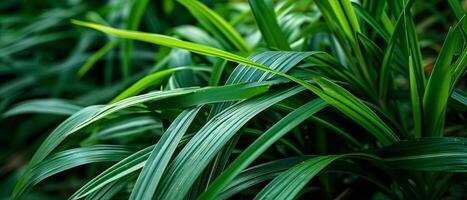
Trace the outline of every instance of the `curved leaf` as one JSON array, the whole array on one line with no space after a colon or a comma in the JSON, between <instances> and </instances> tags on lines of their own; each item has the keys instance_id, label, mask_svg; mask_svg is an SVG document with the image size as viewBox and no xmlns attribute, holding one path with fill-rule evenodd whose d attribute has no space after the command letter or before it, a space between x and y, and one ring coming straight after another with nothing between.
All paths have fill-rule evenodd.
<instances>
[{"instance_id":1,"label":"curved leaf","mask_svg":"<svg viewBox=\"0 0 467 200\"><path fill-rule=\"evenodd\" d=\"M188 128L201 107L200 105L198 107L186 110L179 115L173 122L155 146L141 172L136 182L131 194L130 199L151 199L166 168L174 152L182 137Z\"/></svg>"},{"instance_id":2,"label":"curved leaf","mask_svg":"<svg viewBox=\"0 0 467 200\"><path fill-rule=\"evenodd\" d=\"M71 115L79 111L82 107L71 103L65 100L59 99L36 99L34 100L30 100L22 102L18 104L9 110L3 113L2 117L8 117L23 114L35 113L44 114L66 115L65 116Z\"/></svg>"},{"instance_id":3,"label":"curved leaf","mask_svg":"<svg viewBox=\"0 0 467 200\"><path fill-rule=\"evenodd\" d=\"M22 187L15 190L12 197L14 199L19 197L22 193L43 180L60 172L82 165L99 162L111 162L118 161L126 157L133 152L124 146L108 145L97 145L95 146L85 147L67 150L56 154L44 161L39 163L33 168L29 172L26 177L22 177L20 184Z\"/></svg>"},{"instance_id":4,"label":"curved leaf","mask_svg":"<svg viewBox=\"0 0 467 200\"><path fill-rule=\"evenodd\" d=\"M303 88L295 87L294 88L272 93L248 100L237 103L221 112L206 123L181 151L168 167L166 173L161 181L160 186L156 192L156 198L161 199L182 199L186 194L194 183L195 179L202 173L204 169L226 142L228 142L243 125L260 112L274 104L303 90Z\"/></svg>"},{"instance_id":5,"label":"curved leaf","mask_svg":"<svg viewBox=\"0 0 467 200\"><path fill-rule=\"evenodd\" d=\"M210 186L203 194L200 198L205 199L215 199L219 192L231 182L234 178L237 175L257 158L272 145L292 129L315 113L327 106L327 105L322 99L316 99L298 108L286 116L274 125L263 134L252 144L247 147L229 166Z\"/></svg>"}]
</instances>

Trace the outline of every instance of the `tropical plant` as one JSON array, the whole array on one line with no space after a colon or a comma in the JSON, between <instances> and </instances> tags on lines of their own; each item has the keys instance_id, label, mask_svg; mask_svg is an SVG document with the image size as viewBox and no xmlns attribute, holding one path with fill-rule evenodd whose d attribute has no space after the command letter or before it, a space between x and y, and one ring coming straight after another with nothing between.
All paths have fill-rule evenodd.
<instances>
[{"instance_id":1,"label":"tropical plant","mask_svg":"<svg viewBox=\"0 0 467 200\"><path fill-rule=\"evenodd\" d=\"M342 199L346 198L415 199L467 198L467 138L465 77L467 64L467 20L465 16L466 1L431 1L395 0L387 1L267 0L231 1L215 4L209 1L185 0L150 1L146 0L123 1L115 0L102 5L88 3L71 8L55 8L32 21L26 20L24 14L8 14L17 18L2 19L2 31L6 36L0 40L2 74L8 80L0 86L2 118L2 129L16 135L2 156L11 165L10 154L19 151L15 146L40 143L27 148L34 152L20 170L18 164L9 171L4 186L12 199L62 197L50 194L59 190L70 199L244 199L294 199L299 198ZM44 57L48 50L64 62L54 66ZM68 55L59 55L70 46L76 46ZM19 62L30 57L32 61Z\"/></svg>"}]
</instances>

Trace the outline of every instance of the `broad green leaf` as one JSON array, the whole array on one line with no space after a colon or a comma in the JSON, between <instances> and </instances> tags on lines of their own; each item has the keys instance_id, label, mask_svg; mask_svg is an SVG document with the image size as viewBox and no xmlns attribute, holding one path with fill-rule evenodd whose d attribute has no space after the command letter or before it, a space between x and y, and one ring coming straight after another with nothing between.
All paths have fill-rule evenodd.
<instances>
[{"instance_id":1,"label":"broad green leaf","mask_svg":"<svg viewBox=\"0 0 467 200\"><path fill-rule=\"evenodd\" d=\"M280 72L285 73L295 66L301 61L307 57L316 54L316 52L301 52L279 51L267 51L252 55L248 58L252 61L269 67L269 68ZM234 70L230 75L225 84L227 85L246 82L259 82L273 78L275 74L266 72L240 64ZM222 172L229 161L231 151L237 142L234 137L218 154L208 170L206 171L210 171L208 180L203 180L206 184L211 181ZM217 114L229 106L235 103L233 102L223 102L217 104L212 108L208 118L210 118ZM207 188L203 186L198 190L203 191Z\"/></svg>"},{"instance_id":2,"label":"broad green leaf","mask_svg":"<svg viewBox=\"0 0 467 200\"><path fill-rule=\"evenodd\" d=\"M199 106L194 108L185 110L176 118L154 147L136 182L131 194L130 199L152 199L152 198L160 180L174 152L182 137L188 128L201 107Z\"/></svg>"},{"instance_id":3,"label":"broad green leaf","mask_svg":"<svg viewBox=\"0 0 467 200\"><path fill-rule=\"evenodd\" d=\"M238 103L231 106L215 116L205 124L181 151L168 167L161 181L160 186L156 191L156 198L161 199L183 199L196 180L205 168L218 152L235 134L241 127L260 112L278 102L299 92L304 90L300 87L293 87L293 88L264 95L244 101Z\"/></svg>"},{"instance_id":4,"label":"broad green leaf","mask_svg":"<svg viewBox=\"0 0 467 200\"><path fill-rule=\"evenodd\" d=\"M464 20L461 20L456 26L449 31L435 64L427 85L425 93L423 97L424 132L428 136L442 136L444 127L445 115L448 100L452 90L451 89L452 70L450 67L453 61L454 55L459 48L459 47L465 46L465 41L462 41L464 37L461 26Z\"/></svg>"},{"instance_id":5,"label":"broad green leaf","mask_svg":"<svg viewBox=\"0 0 467 200\"><path fill-rule=\"evenodd\" d=\"M29 164L31 168L32 167L41 161L54 149L67 137L93 122L98 120L119 110L141 103L153 100L157 100L174 96L190 93L190 90L172 90L174 91L162 92L154 92L143 95L130 98L121 101L116 103L104 106L105 105L96 105L87 107L76 113L70 117L57 127L45 140L36 152Z\"/></svg>"},{"instance_id":6,"label":"broad green leaf","mask_svg":"<svg viewBox=\"0 0 467 200\"><path fill-rule=\"evenodd\" d=\"M234 178L238 174L249 165L265 151L278 140L295 127L318 111L326 107L327 105L322 99L316 99L298 108L286 116L274 125L263 134L252 144L247 147L229 166L210 186L203 194L200 198L205 199L215 199L217 195L221 192L223 188L227 186Z\"/></svg>"},{"instance_id":7,"label":"broad green leaf","mask_svg":"<svg viewBox=\"0 0 467 200\"><path fill-rule=\"evenodd\" d=\"M258 0L248 0L251 10L254 15L256 22L267 45L272 49L276 48L282 50L290 50L290 45L289 47L288 41L278 24L276 15L273 8L272 1Z\"/></svg>"},{"instance_id":8,"label":"broad green leaf","mask_svg":"<svg viewBox=\"0 0 467 200\"><path fill-rule=\"evenodd\" d=\"M27 171L24 173L23 177L27 176L31 168L38 164L66 138L70 135L76 132L90 124L111 114L118 111L138 104L150 102L178 96L189 95L183 99L187 107L206 103L211 103L221 101L228 99L234 100L238 100L251 97L264 92L268 90L269 85L253 84L244 84L243 86L237 87L237 85L225 86L230 89L219 90L219 88L182 89L166 91L158 91L125 99L116 103L107 105L98 105L87 107L76 113L70 117L57 127L44 141L34 155L30 162ZM219 96L212 96L213 93L218 91L223 91L225 95ZM23 187L19 184L16 186L18 190Z\"/></svg>"}]
</instances>

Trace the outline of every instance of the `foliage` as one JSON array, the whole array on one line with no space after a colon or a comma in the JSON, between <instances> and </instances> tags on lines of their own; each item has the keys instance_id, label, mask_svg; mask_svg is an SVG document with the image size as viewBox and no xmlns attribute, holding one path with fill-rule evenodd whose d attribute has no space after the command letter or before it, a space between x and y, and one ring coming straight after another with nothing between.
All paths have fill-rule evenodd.
<instances>
[{"instance_id":1,"label":"foliage","mask_svg":"<svg viewBox=\"0 0 467 200\"><path fill-rule=\"evenodd\" d=\"M467 63L467 20L465 16L467 1L429 1L397 0L390 1L262 0L236 1L160 0L62 1L23 1L5 0L0 3L0 75L2 79L0 86L0 127L2 140L0 195L5 198L20 199L251 199L293 199L300 198L339 199L343 198L384 199L466 199L467 163L467 96L465 79Z\"/></svg>"}]
</instances>

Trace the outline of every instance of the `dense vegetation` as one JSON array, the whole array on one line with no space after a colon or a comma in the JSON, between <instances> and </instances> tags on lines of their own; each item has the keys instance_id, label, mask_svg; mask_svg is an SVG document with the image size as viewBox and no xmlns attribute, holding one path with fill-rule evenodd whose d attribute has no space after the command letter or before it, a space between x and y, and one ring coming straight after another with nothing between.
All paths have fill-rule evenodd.
<instances>
[{"instance_id":1,"label":"dense vegetation","mask_svg":"<svg viewBox=\"0 0 467 200\"><path fill-rule=\"evenodd\" d=\"M414 1L410 0L339 1L317 0L202 0L113 0L105 1L1 0L0 5L0 133L2 150L0 156L0 197L10 199L253 199L467 199L467 94L466 90L467 42L467 1L451 0Z\"/></svg>"}]
</instances>

